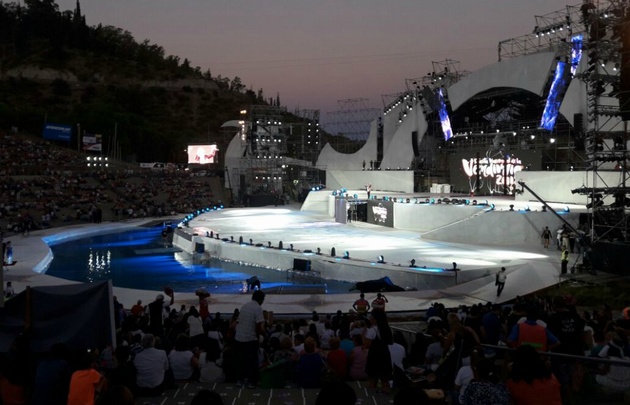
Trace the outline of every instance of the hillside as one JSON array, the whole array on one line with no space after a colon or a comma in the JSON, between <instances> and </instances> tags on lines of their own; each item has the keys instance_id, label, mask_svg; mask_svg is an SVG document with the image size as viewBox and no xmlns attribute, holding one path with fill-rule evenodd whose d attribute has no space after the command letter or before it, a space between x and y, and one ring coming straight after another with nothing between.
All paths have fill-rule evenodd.
<instances>
[{"instance_id":1,"label":"hillside","mask_svg":"<svg viewBox=\"0 0 630 405\"><path fill-rule=\"evenodd\" d=\"M148 41L137 43L128 31L110 26L87 26L79 8L73 12L60 12L53 0L26 0L23 5L16 3L0 3L0 128L18 127L21 132L40 134L44 121L79 126L83 132L103 134L105 149L113 140L115 127L122 158L129 161L184 161L184 146L190 142L222 142L219 128L222 123L239 116L239 111L248 105L265 103L262 90L246 90L240 78L228 79L191 67L188 61L177 56L166 56L163 48Z\"/></svg>"}]
</instances>

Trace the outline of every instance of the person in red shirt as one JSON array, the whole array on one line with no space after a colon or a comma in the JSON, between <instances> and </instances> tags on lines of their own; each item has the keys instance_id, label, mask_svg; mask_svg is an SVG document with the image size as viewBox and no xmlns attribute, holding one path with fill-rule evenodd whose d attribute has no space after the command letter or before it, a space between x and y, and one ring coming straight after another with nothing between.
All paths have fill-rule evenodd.
<instances>
[{"instance_id":1,"label":"person in red shirt","mask_svg":"<svg viewBox=\"0 0 630 405\"><path fill-rule=\"evenodd\" d=\"M388 301L386 297L380 293L377 293L377 297L373 300L372 305L372 311L378 311L385 312L385 305Z\"/></svg>"},{"instance_id":2,"label":"person in red shirt","mask_svg":"<svg viewBox=\"0 0 630 405\"><path fill-rule=\"evenodd\" d=\"M348 373L348 361L346 353L343 349L340 349L340 339L336 336L330 338L329 342L330 346L330 350L327 355L327 365L330 370L332 370L338 381L345 381L347 377Z\"/></svg>"},{"instance_id":3,"label":"person in red shirt","mask_svg":"<svg viewBox=\"0 0 630 405\"><path fill-rule=\"evenodd\" d=\"M355 301L353 305L353 309L360 315L362 316L366 316L370 309L370 305L369 303L365 298L364 294L362 292L359 299Z\"/></svg>"}]
</instances>

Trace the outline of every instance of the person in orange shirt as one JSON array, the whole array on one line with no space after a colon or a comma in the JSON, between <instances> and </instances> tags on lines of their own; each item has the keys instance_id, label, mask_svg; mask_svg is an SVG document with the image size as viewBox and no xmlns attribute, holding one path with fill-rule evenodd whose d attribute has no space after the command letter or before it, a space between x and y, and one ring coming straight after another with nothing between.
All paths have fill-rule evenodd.
<instances>
[{"instance_id":1,"label":"person in orange shirt","mask_svg":"<svg viewBox=\"0 0 630 405\"><path fill-rule=\"evenodd\" d=\"M96 353L88 352L83 355L80 366L81 368L72 374L69 389L68 400L67 405L94 405L96 394L101 392L104 388L107 380L102 376L100 372L96 370L97 364L97 358Z\"/></svg>"}]
</instances>

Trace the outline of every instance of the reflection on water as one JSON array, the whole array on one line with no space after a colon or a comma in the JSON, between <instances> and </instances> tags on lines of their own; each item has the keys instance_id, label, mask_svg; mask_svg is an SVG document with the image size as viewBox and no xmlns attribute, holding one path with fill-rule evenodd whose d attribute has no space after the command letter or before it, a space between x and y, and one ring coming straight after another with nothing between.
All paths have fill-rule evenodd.
<instances>
[{"instance_id":1,"label":"reflection on water","mask_svg":"<svg viewBox=\"0 0 630 405\"><path fill-rule=\"evenodd\" d=\"M295 288L300 287L319 286L329 293L346 293L352 287L352 283L321 279L301 273L282 271L235 262L223 262L217 259L209 259L199 254L190 254L169 246L165 246L160 227L142 228L129 231L103 235L98 235L51 245L54 258L46 273L53 276L76 281L93 282L111 279L115 286L134 289L153 290L161 290L167 285L179 292L193 292L202 286L210 292L221 293L239 293L242 289L242 282L255 274L261 280L263 289Z\"/></svg>"}]
</instances>

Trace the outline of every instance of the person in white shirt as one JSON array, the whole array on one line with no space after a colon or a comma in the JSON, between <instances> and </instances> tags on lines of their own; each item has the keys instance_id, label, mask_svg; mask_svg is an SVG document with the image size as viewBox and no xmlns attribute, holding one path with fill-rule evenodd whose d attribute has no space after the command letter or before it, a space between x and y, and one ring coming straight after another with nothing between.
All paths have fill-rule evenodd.
<instances>
[{"instance_id":1,"label":"person in white shirt","mask_svg":"<svg viewBox=\"0 0 630 405\"><path fill-rule=\"evenodd\" d=\"M472 368L470 365L465 365L460 368L455 378L454 385L454 390L459 393L459 404L464 404L465 399L464 398L464 393L468 385L474 376Z\"/></svg>"},{"instance_id":2,"label":"person in white shirt","mask_svg":"<svg viewBox=\"0 0 630 405\"><path fill-rule=\"evenodd\" d=\"M142 338L142 342L143 350L135 355L133 362L137 370L136 379L136 383L141 393L147 396L158 395L162 393L167 383L165 375L169 367L169 361L165 350L155 349L155 337L151 334L145 334Z\"/></svg>"},{"instance_id":3,"label":"person in white shirt","mask_svg":"<svg viewBox=\"0 0 630 405\"><path fill-rule=\"evenodd\" d=\"M264 325L265 321L262 308L261 306L265 298L265 293L261 290L256 290L252 295L252 300L241 307L235 335L236 348L241 352L245 359L246 377L250 387L254 388L258 382L259 378L259 337L264 336L266 332Z\"/></svg>"}]
</instances>

